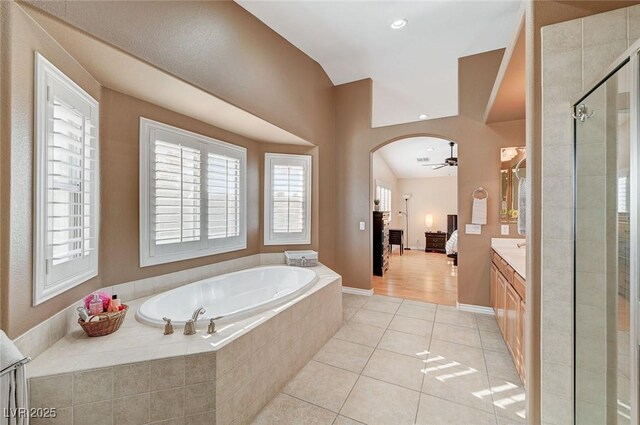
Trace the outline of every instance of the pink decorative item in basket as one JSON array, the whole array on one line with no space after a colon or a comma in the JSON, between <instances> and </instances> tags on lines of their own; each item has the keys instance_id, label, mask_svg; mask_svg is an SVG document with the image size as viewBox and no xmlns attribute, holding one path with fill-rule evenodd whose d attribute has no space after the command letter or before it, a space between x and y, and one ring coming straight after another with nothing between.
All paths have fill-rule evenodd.
<instances>
[{"instance_id":1,"label":"pink decorative item in basket","mask_svg":"<svg viewBox=\"0 0 640 425\"><path fill-rule=\"evenodd\" d=\"M89 295L84 299L84 303L87 310L90 310L90 304L93 298L93 294L97 293L102 301L103 305L103 311L107 311L111 299L111 295L103 291L98 291L100 292L95 292Z\"/></svg>"}]
</instances>

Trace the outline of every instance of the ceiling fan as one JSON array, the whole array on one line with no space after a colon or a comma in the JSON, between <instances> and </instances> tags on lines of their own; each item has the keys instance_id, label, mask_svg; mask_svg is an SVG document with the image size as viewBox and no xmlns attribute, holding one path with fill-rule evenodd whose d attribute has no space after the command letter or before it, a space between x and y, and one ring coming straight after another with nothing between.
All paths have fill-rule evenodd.
<instances>
[{"instance_id":1,"label":"ceiling fan","mask_svg":"<svg viewBox=\"0 0 640 425\"><path fill-rule=\"evenodd\" d=\"M421 164L424 166L431 166L433 170L437 170L444 167L449 166L458 166L458 158L453 156L453 149L455 145L455 143L453 142L449 142L450 150L451 150L450 157L445 159L443 163L429 164Z\"/></svg>"}]
</instances>

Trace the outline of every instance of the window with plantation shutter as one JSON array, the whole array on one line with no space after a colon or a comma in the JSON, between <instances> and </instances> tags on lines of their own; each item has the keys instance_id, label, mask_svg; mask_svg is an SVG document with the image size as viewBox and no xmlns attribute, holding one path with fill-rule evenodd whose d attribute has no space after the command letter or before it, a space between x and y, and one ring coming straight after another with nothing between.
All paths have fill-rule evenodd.
<instances>
[{"instance_id":1,"label":"window with plantation shutter","mask_svg":"<svg viewBox=\"0 0 640 425\"><path fill-rule=\"evenodd\" d=\"M36 53L36 81L35 99L36 109L35 144L35 213L34 244L34 306L96 276L98 272L99 164L98 136L99 106L95 100L41 55Z\"/></svg>"},{"instance_id":2,"label":"window with plantation shutter","mask_svg":"<svg viewBox=\"0 0 640 425\"><path fill-rule=\"evenodd\" d=\"M245 175L246 149L141 117L140 133L140 266L146 266L194 258L246 248L245 209Z\"/></svg>"},{"instance_id":3,"label":"window with plantation shutter","mask_svg":"<svg viewBox=\"0 0 640 425\"><path fill-rule=\"evenodd\" d=\"M311 156L267 153L265 157L265 245L309 244L311 237Z\"/></svg>"}]
</instances>

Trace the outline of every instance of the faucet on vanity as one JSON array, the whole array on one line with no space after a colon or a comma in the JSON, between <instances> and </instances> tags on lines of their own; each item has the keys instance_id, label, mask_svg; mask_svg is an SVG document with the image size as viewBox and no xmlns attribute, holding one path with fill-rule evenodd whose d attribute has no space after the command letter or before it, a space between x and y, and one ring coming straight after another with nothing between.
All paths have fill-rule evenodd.
<instances>
[{"instance_id":1,"label":"faucet on vanity","mask_svg":"<svg viewBox=\"0 0 640 425\"><path fill-rule=\"evenodd\" d=\"M525 242L517 243L516 247L517 245L517 249L518 248L526 247L527 243L526 245L526 240Z\"/></svg>"},{"instance_id":2,"label":"faucet on vanity","mask_svg":"<svg viewBox=\"0 0 640 425\"><path fill-rule=\"evenodd\" d=\"M196 327L197 321L200 315L204 314L207 311L202 307L198 307L194 312L191 319L190 319L185 323L184 334L185 335L194 335L196 332Z\"/></svg>"}]
</instances>

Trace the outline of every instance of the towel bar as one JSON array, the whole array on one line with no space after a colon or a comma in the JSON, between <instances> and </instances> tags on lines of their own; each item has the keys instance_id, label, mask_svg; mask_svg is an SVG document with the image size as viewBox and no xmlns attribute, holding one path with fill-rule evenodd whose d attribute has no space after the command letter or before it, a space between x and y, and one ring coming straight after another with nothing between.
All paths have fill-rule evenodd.
<instances>
[{"instance_id":1,"label":"towel bar","mask_svg":"<svg viewBox=\"0 0 640 425\"><path fill-rule=\"evenodd\" d=\"M0 371L0 376L2 376L31 361L31 357L26 357L22 359L5 368L1 370Z\"/></svg>"}]
</instances>

